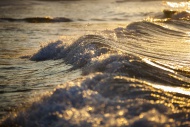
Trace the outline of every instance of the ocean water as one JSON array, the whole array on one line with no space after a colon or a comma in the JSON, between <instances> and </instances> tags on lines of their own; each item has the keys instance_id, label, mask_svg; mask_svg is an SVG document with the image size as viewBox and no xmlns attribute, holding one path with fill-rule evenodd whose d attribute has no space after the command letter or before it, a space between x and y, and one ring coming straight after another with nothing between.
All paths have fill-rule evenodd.
<instances>
[{"instance_id":1,"label":"ocean water","mask_svg":"<svg viewBox=\"0 0 190 127\"><path fill-rule=\"evenodd\" d=\"M97 126L107 126L152 127L190 127L190 2L178 0L163 1L143 0L145 1L129 0L20 0L16 1L12 0L1 0L0 3L0 127L12 127L16 126L29 127L60 127L65 126L69 127L78 126L86 127Z\"/></svg>"}]
</instances>

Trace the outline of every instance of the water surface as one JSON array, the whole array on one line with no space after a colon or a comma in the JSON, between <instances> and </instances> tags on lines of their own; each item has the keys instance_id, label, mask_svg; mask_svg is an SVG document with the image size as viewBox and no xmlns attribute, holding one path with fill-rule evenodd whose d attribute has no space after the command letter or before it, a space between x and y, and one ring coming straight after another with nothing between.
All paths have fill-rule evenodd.
<instances>
[{"instance_id":1,"label":"water surface","mask_svg":"<svg viewBox=\"0 0 190 127\"><path fill-rule=\"evenodd\" d=\"M190 61L190 26L189 2L138 1L117 0L91 1L61 1L29 0L16 2L10 0L0 2L0 112L1 126L39 126L43 127L52 126L135 126L182 126L186 127L190 126Z\"/></svg>"}]
</instances>

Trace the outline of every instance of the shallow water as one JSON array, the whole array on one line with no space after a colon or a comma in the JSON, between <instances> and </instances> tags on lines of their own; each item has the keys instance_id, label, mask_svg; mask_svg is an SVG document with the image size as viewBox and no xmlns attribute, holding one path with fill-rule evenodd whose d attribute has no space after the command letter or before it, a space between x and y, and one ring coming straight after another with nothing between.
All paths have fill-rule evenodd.
<instances>
[{"instance_id":1,"label":"shallow water","mask_svg":"<svg viewBox=\"0 0 190 127\"><path fill-rule=\"evenodd\" d=\"M59 126L140 126L190 126L190 66L190 26L190 15L188 10L189 6L188 2L181 3L156 1L120 1L116 0L94 1L30 1L32 0L14 2L10 0L8 1L0 2L0 92L0 110L1 126Z\"/></svg>"}]
</instances>

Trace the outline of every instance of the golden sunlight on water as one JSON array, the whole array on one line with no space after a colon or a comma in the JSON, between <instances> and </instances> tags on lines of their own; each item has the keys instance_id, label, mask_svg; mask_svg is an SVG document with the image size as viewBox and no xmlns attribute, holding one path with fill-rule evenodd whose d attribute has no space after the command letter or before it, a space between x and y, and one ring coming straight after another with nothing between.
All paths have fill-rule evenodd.
<instances>
[{"instance_id":1,"label":"golden sunlight on water","mask_svg":"<svg viewBox=\"0 0 190 127\"><path fill-rule=\"evenodd\" d=\"M190 90L188 89L183 88L179 87L166 86L162 85L154 84L153 86L151 83L151 86L156 87L154 88L165 90L163 91L169 92L178 93L186 95L190 95Z\"/></svg>"},{"instance_id":2,"label":"golden sunlight on water","mask_svg":"<svg viewBox=\"0 0 190 127\"><path fill-rule=\"evenodd\" d=\"M174 9L183 10L189 10L190 6L190 2L186 1L188 2L164 2L164 4Z\"/></svg>"},{"instance_id":3,"label":"golden sunlight on water","mask_svg":"<svg viewBox=\"0 0 190 127\"><path fill-rule=\"evenodd\" d=\"M143 82L137 79L128 78L121 76L116 76L115 79L120 78L120 79L124 79L132 81L136 81L141 82L148 85L161 90L168 92L177 93L185 95L190 95L190 89L188 89L181 87L167 86L159 84L153 83L151 83L144 81Z\"/></svg>"},{"instance_id":4,"label":"golden sunlight on water","mask_svg":"<svg viewBox=\"0 0 190 127\"><path fill-rule=\"evenodd\" d=\"M173 70L166 68L157 64L152 62L146 58L144 58L143 61L153 66L161 69L172 73L175 73Z\"/></svg>"},{"instance_id":5,"label":"golden sunlight on water","mask_svg":"<svg viewBox=\"0 0 190 127\"><path fill-rule=\"evenodd\" d=\"M181 87L167 86L159 84L155 84L154 82L154 84L148 83L147 84L154 87L155 88L163 90L167 92L179 93L182 94L186 95L190 95L190 89L188 89ZM177 74L177 72L173 71L173 70L159 65L153 62L152 62L148 59L144 58L143 61L151 65L152 66L156 67L169 72L175 74Z\"/></svg>"}]
</instances>

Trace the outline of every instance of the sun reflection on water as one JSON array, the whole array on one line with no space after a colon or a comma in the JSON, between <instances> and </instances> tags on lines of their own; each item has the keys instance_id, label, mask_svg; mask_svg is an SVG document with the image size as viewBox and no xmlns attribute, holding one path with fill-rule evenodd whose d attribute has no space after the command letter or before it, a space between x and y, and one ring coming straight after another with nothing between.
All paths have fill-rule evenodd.
<instances>
[{"instance_id":1,"label":"sun reflection on water","mask_svg":"<svg viewBox=\"0 0 190 127\"><path fill-rule=\"evenodd\" d=\"M164 4L174 9L182 9L185 10L183 9L188 10L190 9L190 2L164 2Z\"/></svg>"},{"instance_id":2,"label":"sun reflection on water","mask_svg":"<svg viewBox=\"0 0 190 127\"><path fill-rule=\"evenodd\" d=\"M179 87L165 86L164 85L152 84L152 86L158 89L161 89L167 92L179 93L182 94L186 95L190 95L190 89L187 89Z\"/></svg>"}]
</instances>

